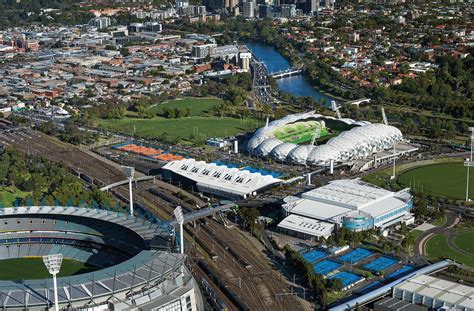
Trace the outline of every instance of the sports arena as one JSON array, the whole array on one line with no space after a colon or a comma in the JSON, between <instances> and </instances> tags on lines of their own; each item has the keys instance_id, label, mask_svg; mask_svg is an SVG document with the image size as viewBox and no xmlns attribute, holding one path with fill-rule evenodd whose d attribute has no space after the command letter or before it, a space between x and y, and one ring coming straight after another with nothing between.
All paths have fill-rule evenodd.
<instances>
[{"instance_id":1,"label":"sports arena","mask_svg":"<svg viewBox=\"0 0 474 311\"><path fill-rule=\"evenodd\" d=\"M254 155L292 164L325 165L337 162L347 162L367 157L373 154L390 148L396 143L402 140L402 133L395 127L384 124L372 124L366 121L357 121L346 118L336 118L319 114L312 112L289 115L281 119L270 122L265 127L258 129L248 143L247 147L249 152Z\"/></svg>"},{"instance_id":2,"label":"sports arena","mask_svg":"<svg viewBox=\"0 0 474 311\"><path fill-rule=\"evenodd\" d=\"M58 300L60 309L89 310L197 310L197 288L194 279L184 267L184 255L170 252L170 235L168 230L144 219L110 211L87 208L55 206L5 208L0 210L0 266L3 260L24 260L30 258L38 258L50 254L62 254L65 260L73 260L85 263L94 267L94 271L58 278ZM53 283L50 278L26 280L0 280L0 304L3 310L47 310L54 305ZM44 268L39 266L35 270Z\"/></svg>"}]
</instances>

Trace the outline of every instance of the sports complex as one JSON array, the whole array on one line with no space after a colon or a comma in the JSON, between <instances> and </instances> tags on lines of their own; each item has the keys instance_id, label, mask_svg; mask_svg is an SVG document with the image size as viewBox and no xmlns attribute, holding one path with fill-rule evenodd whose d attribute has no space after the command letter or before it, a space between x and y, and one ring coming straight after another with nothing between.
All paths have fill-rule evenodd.
<instances>
[{"instance_id":1,"label":"sports complex","mask_svg":"<svg viewBox=\"0 0 474 311\"><path fill-rule=\"evenodd\" d=\"M184 255L172 253L170 232L167 227L147 220L110 211L87 208L56 206L33 206L27 207L4 208L0 210L0 265L7 261L8 266L29 267L32 271L24 271L22 277L4 278L0 281L0 304L3 310L46 310L54 305L53 284L51 276L45 277L42 273L46 272L40 257L51 254L62 254L65 260L63 274L58 275L58 300L60 309L129 310L170 310L174 309L196 310L196 283L190 274L184 267Z\"/></svg>"},{"instance_id":2,"label":"sports complex","mask_svg":"<svg viewBox=\"0 0 474 311\"><path fill-rule=\"evenodd\" d=\"M346 118L336 118L319 114L312 112L289 115L281 119L270 122L264 127L258 129L248 143L247 148L250 153L257 156L291 164L326 165L337 162L342 163L364 158L393 147L393 145L401 141L403 137L401 132L395 127L384 124L372 124L366 121L357 121Z\"/></svg>"}]
</instances>

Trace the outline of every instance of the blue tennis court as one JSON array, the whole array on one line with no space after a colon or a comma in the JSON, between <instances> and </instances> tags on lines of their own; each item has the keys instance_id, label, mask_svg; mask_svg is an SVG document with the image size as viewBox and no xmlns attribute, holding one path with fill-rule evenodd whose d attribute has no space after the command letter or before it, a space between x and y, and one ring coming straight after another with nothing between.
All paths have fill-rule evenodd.
<instances>
[{"instance_id":1,"label":"blue tennis court","mask_svg":"<svg viewBox=\"0 0 474 311\"><path fill-rule=\"evenodd\" d=\"M342 283L344 288L362 279L362 277L358 275L346 271L342 271L330 277L329 279L340 279Z\"/></svg>"},{"instance_id":2,"label":"blue tennis court","mask_svg":"<svg viewBox=\"0 0 474 311\"><path fill-rule=\"evenodd\" d=\"M397 278L402 276L406 274L414 269L413 267L409 265L406 265L404 266L398 270L386 276L386 280L387 279Z\"/></svg>"},{"instance_id":3,"label":"blue tennis court","mask_svg":"<svg viewBox=\"0 0 474 311\"><path fill-rule=\"evenodd\" d=\"M342 266L343 265L339 263L334 261L328 260L324 260L314 265L313 270L315 273L323 275L326 275Z\"/></svg>"},{"instance_id":4,"label":"blue tennis court","mask_svg":"<svg viewBox=\"0 0 474 311\"><path fill-rule=\"evenodd\" d=\"M379 258L363 266L366 269L372 271L379 272L385 270L390 267L397 263L398 263L399 260L387 257L379 257Z\"/></svg>"},{"instance_id":5,"label":"blue tennis court","mask_svg":"<svg viewBox=\"0 0 474 311\"><path fill-rule=\"evenodd\" d=\"M358 262L363 259L367 258L373 254L372 252L366 249L362 248L358 248L340 257L339 259L345 262L348 262L353 264Z\"/></svg>"},{"instance_id":6,"label":"blue tennis court","mask_svg":"<svg viewBox=\"0 0 474 311\"><path fill-rule=\"evenodd\" d=\"M303 258L307 260L309 263L313 263L319 260L328 256L327 253L317 250L313 250L303 254Z\"/></svg>"}]
</instances>

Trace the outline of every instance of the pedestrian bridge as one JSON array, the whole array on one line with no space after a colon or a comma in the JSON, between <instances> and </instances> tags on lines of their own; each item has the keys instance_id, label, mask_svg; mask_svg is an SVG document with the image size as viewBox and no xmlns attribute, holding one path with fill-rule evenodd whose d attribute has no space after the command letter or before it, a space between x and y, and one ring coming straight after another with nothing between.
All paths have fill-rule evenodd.
<instances>
[{"instance_id":1,"label":"pedestrian bridge","mask_svg":"<svg viewBox=\"0 0 474 311\"><path fill-rule=\"evenodd\" d=\"M226 205L222 205L213 207L204 208L199 210L195 212L184 214L184 222L185 224L197 220L201 218L207 217L219 212L223 212L231 210L232 208L238 206L235 204L224 204ZM178 224L176 220L177 219L174 219L168 223L172 226L176 226Z\"/></svg>"},{"instance_id":2,"label":"pedestrian bridge","mask_svg":"<svg viewBox=\"0 0 474 311\"><path fill-rule=\"evenodd\" d=\"M118 186L125 185L129 183L129 181L130 180L126 179L106 186L99 189L102 191L106 191ZM134 178L132 180L133 182L137 182L151 180L155 180L155 176L144 176L140 177Z\"/></svg>"},{"instance_id":3,"label":"pedestrian bridge","mask_svg":"<svg viewBox=\"0 0 474 311\"><path fill-rule=\"evenodd\" d=\"M363 103L369 103L371 100L367 98L363 98L361 99L355 100L346 102L345 104L352 105L356 105L358 106Z\"/></svg>"},{"instance_id":4,"label":"pedestrian bridge","mask_svg":"<svg viewBox=\"0 0 474 311\"><path fill-rule=\"evenodd\" d=\"M293 75L297 75L301 74L303 70L298 68L291 68L289 69L273 73L272 73L269 75L275 79L278 79L291 76Z\"/></svg>"}]
</instances>

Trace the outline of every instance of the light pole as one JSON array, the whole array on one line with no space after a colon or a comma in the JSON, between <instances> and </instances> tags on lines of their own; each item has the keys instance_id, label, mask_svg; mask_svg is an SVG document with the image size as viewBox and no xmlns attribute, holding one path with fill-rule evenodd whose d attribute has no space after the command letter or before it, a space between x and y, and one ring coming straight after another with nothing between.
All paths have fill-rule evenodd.
<instances>
[{"instance_id":1,"label":"light pole","mask_svg":"<svg viewBox=\"0 0 474 311\"><path fill-rule=\"evenodd\" d=\"M469 200L469 185L470 171L470 167L473 166L474 166L473 157L473 152L474 132L474 127L469 127L470 135L470 157L466 159L465 163L464 161L464 166L468 167L467 168L466 188L466 202L470 201Z\"/></svg>"},{"instance_id":2,"label":"light pole","mask_svg":"<svg viewBox=\"0 0 474 311\"><path fill-rule=\"evenodd\" d=\"M180 250L181 254L184 254L184 234L183 230L184 218L181 206L177 206L174 211L174 215L180 227Z\"/></svg>"},{"instance_id":3,"label":"light pole","mask_svg":"<svg viewBox=\"0 0 474 311\"><path fill-rule=\"evenodd\" d=\"M56 276L58 272L59 273L61 266L63 258L62 254L51 254L53 255L49 255L43 256L43 261L49 273L53 276L54 295L55 311L59 311L58 299L57 282Z\"/></svg>"},{"instance_id":4,"label":"light pole","mask_svg":"<svg viewBox=\"0 0 474 311\"><path fill-rule=\"evenodd\" d=\"M130 211L130 215L133 216L133 200L132 183L134 176L135 171L134 167L124 166L122 166L122 170L124 174L127 178L129 182L129 197Z\"/></svg>"}]
</instances>

